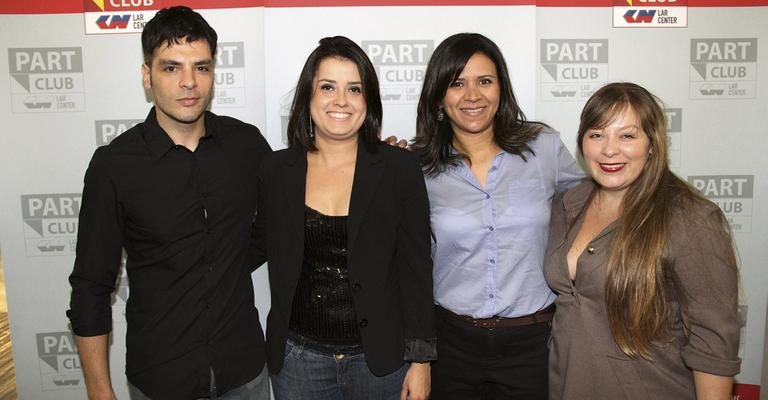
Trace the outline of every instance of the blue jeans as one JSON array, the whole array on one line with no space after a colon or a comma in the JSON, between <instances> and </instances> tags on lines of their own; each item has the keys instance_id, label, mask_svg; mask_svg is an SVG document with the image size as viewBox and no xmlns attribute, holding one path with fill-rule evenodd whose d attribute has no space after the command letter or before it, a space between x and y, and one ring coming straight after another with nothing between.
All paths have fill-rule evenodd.
<instances>
[{"instance_id":1,"label":"blue jeans","mask_svg":"<svg viewBox=\"0 0 768 400\"><path fill-rule=\"evenodd\" d=\"M295 343L289 339L287 343L283 366L279 373L271 375L273 391L276 400L398 400L409 364L404 362L402 367L390 374L378 377L369 370L363 353L349 356L336 356L317 352Z\"/></svg>"},{"instance_id":2,"label":"blue jeans","mask_svg":"<svg viewBox=\"0 0 768 400\"><path fill-rule=\"evenodd\" d=\"M254 379L246 384L221 394L213 394L211 397L203 399L218 400L270 400L270 389L267 368L265 365L260 374ZM147 396L136 387L129 382L128 387L131 400L153 400ZM211 383L215 382L214 378ZM213 392L216 390L212 388Z\"/></svg>"}]
</instances>

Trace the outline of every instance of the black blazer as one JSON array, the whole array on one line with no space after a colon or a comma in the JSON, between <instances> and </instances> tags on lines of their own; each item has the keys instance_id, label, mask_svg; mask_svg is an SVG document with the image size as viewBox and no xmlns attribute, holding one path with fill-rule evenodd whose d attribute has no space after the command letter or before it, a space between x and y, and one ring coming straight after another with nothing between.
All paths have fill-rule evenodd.
<instances>
[{"instance_id":1,"label":"black blazer","mask_svg":"<svg viewBox=\"0 0 768 400\"><path fill-rule=\"evenodd\" d=\"M376 375L389 374L403 365L406 341L431 339L435 337L433 322L432 265L430 245L429 206L425 184L417 156L405 150L384 144L378 145L373 154L359 143L349 209L347 259L354 306L368 368ZM307 159L305 149L293 148L275 152L264 161L260 170L258 214L256 220L256 258L266 250L271 291L271 308L267 321L267 355L269 370L277 374L282 366L292 304L303 261Z\"/></svg>"}]
</instances>

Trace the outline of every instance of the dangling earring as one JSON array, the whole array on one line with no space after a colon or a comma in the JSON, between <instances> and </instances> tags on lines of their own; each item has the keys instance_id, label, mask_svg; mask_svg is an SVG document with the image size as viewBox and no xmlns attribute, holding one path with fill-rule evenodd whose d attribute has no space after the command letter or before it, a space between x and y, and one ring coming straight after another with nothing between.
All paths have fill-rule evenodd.
<instances>
[{"instance_id":1,"label":"dangling earring","mask_svg":"<svg viewBox=\"0 0 768 400\"><path fill-rule=\"evenodd\" d=\"M310 128L308 134L309 138L313 141L315 137L314 132L314 125L312 120L311 117L309 122Z\"/></svg>"},{"instance_id":2,"label":"dangling earring","mask_svg":"<svg viewBox=\"0 0 768 400\"><path fill-rule=\"evenodd\" d=\"M445 119L445 115L442 107L440 107L437 114L437 121L441 122Z\"/></svg>"}]
</instances>

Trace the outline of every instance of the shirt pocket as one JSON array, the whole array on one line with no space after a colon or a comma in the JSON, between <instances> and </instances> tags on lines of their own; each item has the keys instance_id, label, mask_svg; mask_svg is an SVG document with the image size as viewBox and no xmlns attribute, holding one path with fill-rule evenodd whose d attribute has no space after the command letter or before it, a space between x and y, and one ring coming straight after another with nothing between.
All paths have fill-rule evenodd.
<instances>
[{"instance_id":1,"label":"shirt pocket","mask_svg":"<svg viewBox=\"0 0 768 400\"><path fill-rule=\"evenodd\" d=\"M551 188L553 184L549 184L537 179L526 179L524 180L514 180L502 183L501 190L496 190L498 198L496 202L497 212L499 215L506 214L530 220L538 220L545 221L548 225L551 209L551 199L554 193Z\"/></svg>"}]
</instances>

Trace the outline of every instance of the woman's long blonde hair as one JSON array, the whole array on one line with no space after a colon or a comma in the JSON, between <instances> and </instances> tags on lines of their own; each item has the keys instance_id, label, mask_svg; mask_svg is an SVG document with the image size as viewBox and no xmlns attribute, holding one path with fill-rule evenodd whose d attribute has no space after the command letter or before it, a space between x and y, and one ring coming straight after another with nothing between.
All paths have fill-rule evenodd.
<instances>
[{"instance_id":1,"label":"woman's long blonde hair","mask_svg":"<svg viewBox=\"0 0 768 400\"><path fill-rule=\"evenodd\" d=\"M611 243L605 291L606 310L614 339L621 350L630 357L650 358L650 347L653 341L665 339L668 335L670 311L670 300L673 295L663 261L663 251L670 237L672 213L676 210L689 210L693 201L700 197L688 184L670 171L668 161L667 121L658 98L643 88L633 83L613 83L599 89L587 102L582 112L578 134L579 151L583 154L582 143L585 133L593 129L602 129L630 109L635 112L649 140L650 152L642 173L629 187L622 201L617 231Z\"/></svg>"}]
</instances>

